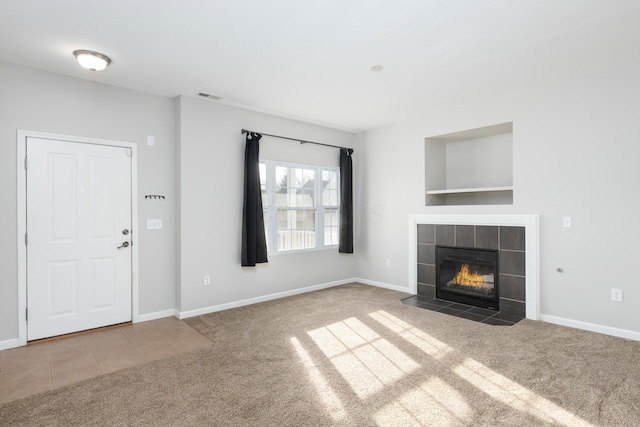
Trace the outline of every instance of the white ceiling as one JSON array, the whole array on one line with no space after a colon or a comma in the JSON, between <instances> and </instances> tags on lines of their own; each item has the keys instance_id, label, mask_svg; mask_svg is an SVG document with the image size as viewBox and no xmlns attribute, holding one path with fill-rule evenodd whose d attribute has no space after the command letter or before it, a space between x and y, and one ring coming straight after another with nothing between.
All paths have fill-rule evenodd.
<instances>
[{"instance_id":1,"label":"white ceiling","mask_svg":"<svg viewBox=\"0 0 640 427\"><path fill-rule=\"evenodd\" d=\"M561 78L569 78L640 60L640 0L182 0L0 0L0 60L168 97L204 92L224 97L219 102L352 131L371 129L407 119L439 106ZM113 62L107 70L93 74L79 67L71 53L77 49L95 50L110 56ZM383 64L383 72L372 73L370 66Z\"/></svg>"}]
</instances>

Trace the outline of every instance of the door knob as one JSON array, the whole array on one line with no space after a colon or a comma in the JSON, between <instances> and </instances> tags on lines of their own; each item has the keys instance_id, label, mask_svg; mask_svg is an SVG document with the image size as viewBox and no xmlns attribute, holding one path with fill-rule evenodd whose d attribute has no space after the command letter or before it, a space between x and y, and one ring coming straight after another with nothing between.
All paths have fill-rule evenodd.
<instances>
[{"instance_id":1,"label":"door knob","mask_svg":"<svg viewBox=\"0 0 640 427\"><path fill-rule=\"evenodd\" d=\"M129 234L129 230L127 229L123 229L122 232L123 235L127 235Z\"/></svg>"},{"instance_id":2,"label":"door knob","mask_svg":"<svg viewBox=\"0 0 640 427\"><path fill-rule=\"evenodd\" d=\"M129 242L125 241L121 246L117 247L117 249L125 248L129 246Z\"/></svg>"}]
</instances>

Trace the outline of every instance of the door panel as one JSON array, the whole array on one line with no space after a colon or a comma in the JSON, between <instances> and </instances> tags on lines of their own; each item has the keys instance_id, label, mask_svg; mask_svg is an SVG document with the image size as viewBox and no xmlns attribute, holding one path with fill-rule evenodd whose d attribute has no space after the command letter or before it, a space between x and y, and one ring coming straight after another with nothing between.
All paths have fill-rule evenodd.
<instances>
[{"instance_id":1,"label":"door panel","mask_svg":"<svg viewBox=\"0 0 640 427\"><path fill-rule=\"evenodd\" d=\"M131 320L131 246L118 249L125 241L130 242L131 234L123 235L122 230L131 230L131 159L126 148L32 138L27 138L27 278L28 340L54 336L123 322Z\"/></svg>"},{"instance_id":2,"label":"door panel","mask_svg":"<svg viewBox=\"0 0 640 427\"><path fill-rule=\"evenodd\" d=\"M111 308L115 305L116 299L116 289L117 291L115 272L115 260L113 256L109 258L92 259L92 272L93 278L92 282L93 286L92 291L92 310L107 309Z\"/></svg>"},{"instance_id":3,"label":"door panel","mask_svg":"<svg viewBox=\"0 0 640 427\"><path fill-rule=\"evenodd\" d=\"M78 168L76 155L55 153L50 153L48 160L49 178L48 185L51 207L49 220L51 221L52 227L50 227L52 241L75 241L77 238L77 205L76 194L68 189L77 188L77 178Z\"/></svg>"},{"instance_id":4,"label":"door panel","mask_svg":"<svg viewBox=\"0 0 640 427\"><path fill-rule=\"evenodd\" d=\"M49 262L49 293L52 299L50 302L51 308L51 317L56 317L77 314L77 263L74 261Z\"/></svg>"}]
</instances>

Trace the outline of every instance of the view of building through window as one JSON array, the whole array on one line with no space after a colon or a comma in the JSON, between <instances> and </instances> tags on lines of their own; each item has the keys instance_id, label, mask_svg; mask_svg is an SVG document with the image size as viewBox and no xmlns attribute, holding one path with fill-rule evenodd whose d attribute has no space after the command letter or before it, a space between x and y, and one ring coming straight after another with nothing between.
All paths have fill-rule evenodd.
<instances>
[{"instance_id":1,"label":"view of building through window","mask_svg":"<svg viewBox=\"0 0 640 427\"><path fill-rule=\"evenodd\" d=\"M266 234L269 250L286 251L319 248L338 244L338 213L339 205L338 182L338 169L304 165L296 165L263 160L260 164L261 185Z\"/></svg>"}]
</instances>

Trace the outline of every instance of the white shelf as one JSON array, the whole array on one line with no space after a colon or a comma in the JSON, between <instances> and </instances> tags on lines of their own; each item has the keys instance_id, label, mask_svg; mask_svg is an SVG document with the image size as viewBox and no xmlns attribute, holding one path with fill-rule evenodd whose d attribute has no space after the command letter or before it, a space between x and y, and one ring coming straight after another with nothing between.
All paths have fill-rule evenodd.
<instances>
[{"instance_id":1,"label":"white shelf","mask_svg":"<svg viewBox=\"0 0 640 427\"><path fill-rule=\"evenodd\" d=\"M513 123L510 122L425 138L425 206L462 205L513 205Z\"/></svg>"},{"instance_id":2,"label":"white shelf","mask_svg":"<svg viewBox=\"0 0 640 427\"><path fill-rule=\"evenodd\" d=\"M432 190L426 191L426 195L444 195L448 194L469 193L495 192L502 191L513 191L513 186L501 186L499 187L489 187L467 188L452 189L436 190Z\"/></svg>"}]
</instances>

